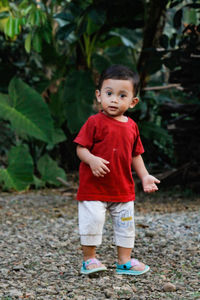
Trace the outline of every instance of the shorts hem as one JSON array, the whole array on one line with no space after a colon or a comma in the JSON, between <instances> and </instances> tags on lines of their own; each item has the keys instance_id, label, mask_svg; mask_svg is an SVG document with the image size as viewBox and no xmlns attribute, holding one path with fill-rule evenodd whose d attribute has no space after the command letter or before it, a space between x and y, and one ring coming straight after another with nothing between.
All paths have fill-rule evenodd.
<instances>
[{"instance_id":1,"label":"shorts hem","mask_svg":"<svg viewBox=\"0 0 200 300\"><path fill-rule=\"evenodd\" d=\"M102 241L102 235L81 235L80 238L81 245L86 246L97 246L101 245Z\"/></svg>"},{"instance_id":2,"label":"shorts hem","mask_svg":"<svg viewBox=\"0 0 200 300\"><path fill-rule=\"evenodd\" d=\"M135 238L124 238L126 237L122 238L121 236L119 237L115 237L115 245L120 247L127 248L134 248Z\"/></svg>"}]
</instances>

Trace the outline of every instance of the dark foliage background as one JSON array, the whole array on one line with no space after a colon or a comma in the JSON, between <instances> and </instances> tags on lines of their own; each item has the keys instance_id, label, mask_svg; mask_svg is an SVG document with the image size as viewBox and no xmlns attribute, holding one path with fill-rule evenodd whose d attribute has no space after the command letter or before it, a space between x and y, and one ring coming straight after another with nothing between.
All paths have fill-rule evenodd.
<instances>
[{"instance_id":1,"label":"dark foliage background","mask_svg":"<svg viewBox=\"0 0 200 300\"><path fill-rule=\"evenodd\" d=\"M144 158L149 169L155 173L159 173L164 186L179 184L188 189L198 191L199 161L199 121L200 77L199 73L200 59L200 4L196 0L180 1L160 1L156 0L144 1L119 0L112 2L103 0L45 1L5 1L0 2L0 75L1 79L0 88L0 164L0 181L4 189L24 189L30 186L39 187L57 185L66 180L65 173L77 170L79 162L76 156L73 140L81 126L90 115L98 111L94 96L95 85L99 75L103 69L114 63L124 64L139 72L141 81L139 97L141 101L134 111L129 111L128 115L138 122L146 151Z\"/></svg>"}]
</instances>

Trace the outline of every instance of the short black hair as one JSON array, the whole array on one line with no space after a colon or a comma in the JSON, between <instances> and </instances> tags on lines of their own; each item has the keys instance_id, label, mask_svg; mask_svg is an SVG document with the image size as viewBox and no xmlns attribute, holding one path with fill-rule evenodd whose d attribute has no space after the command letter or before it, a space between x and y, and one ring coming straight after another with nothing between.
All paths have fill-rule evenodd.
<instances>
[{"instance_id":1,"label":"short black hair","mask_svg":"<svg viewBox=\"0 0 200 300\"><path fill-rule=\"evenodd\" d=\"M138 73L132 71L132 70L125 66L116 64L117 65L112 65L103 71L99 79L98 88L100 90L101 90L104 80L109 79L124 80L128 80L132 81L133 85L133 89L134 97L137 95L139 87L139 77Z\"/></svg>"}]
</instances>

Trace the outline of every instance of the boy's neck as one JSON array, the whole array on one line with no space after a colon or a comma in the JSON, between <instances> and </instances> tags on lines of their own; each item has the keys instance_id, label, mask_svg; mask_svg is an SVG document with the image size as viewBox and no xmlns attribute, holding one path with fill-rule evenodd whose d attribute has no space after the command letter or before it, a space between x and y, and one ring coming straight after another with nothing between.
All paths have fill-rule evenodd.
<instances>
[{"instance_id":1,"label":"boy's neck","mask_svg":"<svg viewBox=\"0 0 200 300\"><path fill-rule=\"evenodd\" d=\"M113 116L109 115L104 111L102 109L102 113L107 116L117 121L124 123L128 122L128 117L124 116L125 115Z\"/></svg>"}]
</instances>

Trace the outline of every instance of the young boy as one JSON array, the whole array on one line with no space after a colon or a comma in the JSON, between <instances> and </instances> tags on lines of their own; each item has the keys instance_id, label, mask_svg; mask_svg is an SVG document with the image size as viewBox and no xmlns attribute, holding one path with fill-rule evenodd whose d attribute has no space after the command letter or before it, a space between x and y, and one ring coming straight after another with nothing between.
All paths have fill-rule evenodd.
<instances>
[{"instance_id":1,"label":"young boy","mask_svg":"<svg viewBox=\"0 0 200 300\"><path fill-rule=\"evenodd\" d=\"M116 270L117 274L139 275L148 271L150 267L135 259L131 259L131 254L134 243L135 232L134 223L134 202L135 198L134 185L131 170L132 165L142 182L144 192L150 193L158 190L156 183L161 182L149 174L145 167L141 155L144 151L141 141L137 125L133 120L123 114L130 108L135 107L139 100L136 96L138 85L138 76L125 66L119 65L113 65L103 72L100 78L98 87L96 94L97 101L101 104L102 111L93 116L91 116L83 126L74 141L77 145L77 154L81 161L79 172L80 178L80 182L77 197L79 201L79 230L83 254L83 264L81 270L81 274L89 274L95 272L107 270L106 268L96 257L96 246L100 245L102 240L102 234L106 210L109 210L113 222L115 241L117 247L118 259L116 266Z\"/></svg>"}]
</instances>

